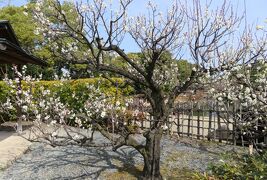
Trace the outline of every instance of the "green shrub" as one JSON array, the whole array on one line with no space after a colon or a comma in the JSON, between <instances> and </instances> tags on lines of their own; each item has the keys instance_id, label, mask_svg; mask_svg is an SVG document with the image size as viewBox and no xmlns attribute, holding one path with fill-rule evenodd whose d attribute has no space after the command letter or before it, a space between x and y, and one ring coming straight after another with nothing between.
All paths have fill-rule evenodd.
<instances>
[{"instance_id":1,"label":"green shrub","mask_svg":"<svg viewBox=\"0 0 267 180\"><path fill-rule=\"evenodd\" d=\"M2 102L6 101L6 97L7 98L9 93L11 89L12 88L10 88L6 85L7 84L2 81L0 81L0 102Z\"/></svg>"},{"instance_id":2,"label":"green shrub","mask_svg":"<svg viewBox=\"0 0 267 180\"><path fill-rule=\"evenodd\" d=\"M117 96L117 101L124 96L130 95L134 92L133 88L129 86L124 86L124 80L119 78L113 78L113 81L116 81L118 84L118 88L112 84L111 82L106 79L102 78L90 78L86 79L82 79L62 81L42 81L36 82L31 85L27 84L22 81L22 89L26 90L27 89L31 88L31 91L35 97L39 97L38 96L42 90L51 90L52 94L56 94L56 97L59 97L61 102L70 106L70 108L79 111L79 109L82 109L84 104L91 92L89 86L93 86L99 89L99 92L111 97ZM10 90L6 83L0 81L0 101L5 102L7 97L14 95ZM15 112L10 113L8 120L12 120L11 115L12 117ZM76 95L73 98L73 92ZM2 114L2 118L4 115L6 119L6 115ZM119 87L123 86L123 88L119 88Z\"/></svg>"},{"instance_id":3,"label":"green shrub","mask_svg":"<svg viewBox=\"0 0 267 180\"><path fill-rule=\"evenodd\" d=\"M263 180L267 179L267 151L264 151L266 152L260 155L248 155L229 154L225 160L224 162L223 159L220 163L216 164L212 164L209 168L210 172L209 174L205 173L204 175L197 175L197 179L211 179L211 177L214 179L219 179L226 180L230 179L239 180Z\"/></svg>"}]
</instances>

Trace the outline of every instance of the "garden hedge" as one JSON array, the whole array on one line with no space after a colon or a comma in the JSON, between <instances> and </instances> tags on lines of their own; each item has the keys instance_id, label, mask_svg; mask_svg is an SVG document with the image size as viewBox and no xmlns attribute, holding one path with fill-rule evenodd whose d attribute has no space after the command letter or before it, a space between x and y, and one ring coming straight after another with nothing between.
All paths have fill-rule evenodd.
<instances>
[{"instance_id":1,"label":"garden hedge","mask_svg":"<svg viewBox=\"0 0 267 180\"><path fill-rule=\"evenodd\" d=\"M61 81L57 80L51 81L39 81L34 83L32 87L32 91L34 96L38 96L39 92L43 90L39 87L44 87L44 89L49 90L54 93L60 98L61 102L69 104L73 109L78 110L83 107L84 102L88 99L88 97L91 93L88 86L93 86L99 89L100 93L104 93L106 95L113 96L117 95L118 99L124 95L130 95L134 93L134 89L129 86L124 86L124 80L120 78L113 78L112 80L118 84L118 88L108 80L103 78L88 78L86 79L81 79ZM0 80L0 101L5 102L7 98L12 95L10 87L4 82ZM22 81L22 89L29 88L29 87L26 83ZM75 93L75 98L73 97L73 93ZM119 87L123 86L123 88Z\"/></svg>"}]
</instances>

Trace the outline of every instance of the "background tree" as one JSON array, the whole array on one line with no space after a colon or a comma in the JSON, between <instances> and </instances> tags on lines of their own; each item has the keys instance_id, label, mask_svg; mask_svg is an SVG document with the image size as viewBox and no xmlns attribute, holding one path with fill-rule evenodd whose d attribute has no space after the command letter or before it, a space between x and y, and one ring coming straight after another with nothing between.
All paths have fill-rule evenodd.
<instances>
[{"instance_id":1,"label":"background tree","mask_svg":"<svg viewBox=\"0 0 267 180\"><path fill-rule=\"evenodd\" d=\"M163 52L160 58L163 60L161 61L173 61L174 64L177 64L179 71L178 77L180 81L184 81L190 76L193 66L193 64L192 64L186 60L180 59L178 60L174 58L171 52L165 51L167 52ZM107 55L106 59L107 63L114 64L112 65L118 66L122 68L129 68L126 62L122 60L122 57L118 56L114 57L110 56L109 58ZM140 53L127 53L127 56L133 60L134 61L144 61L145 57L146 58L143 54L143 53L138 52ZM118 75L113 73L112 75L114 76L118 76Z\"/></svg>"},{"instance_id":2,"label":"background tree","mask_svg":"<svg viewBox=\"0 0 267 180\"><path fill-rule=\"evenodd\" d=\"M263 141L267 133L267 123L266 119L267 105L267 96L266 92L267 76L267 59L265 58L252 63L240 65L236 67L231 69L229 72L220 74L220 76L213 79L211 86L213 87L210 91L214 99L218 100L219 107L226 112L227 112L226 116L230 117L234 120L237 131L237 136L243 140L243 139L247 140L250 144L254 146L258 152L262 151L256 147L262 147L257 143L257 139ZM223 84L219 87L218 84ZM222 116L223 119L227 117Z\"/></svg>"},{"instance_id":3,"label":"background tree","mask_svg":"<svg viewBox=\"0 0 267 180\"><path fill-rule=\"evenodd\" d=\"M6 6L1 8L0 15L0 19L5 20L9 20L17 36L22 48L28 52L48 62L48 67L41 67L34 65L27 65L27 73L33 76L37 77L42 74L43 79L50 80L54 78L54 74L61 75L62 73L62 68L70 68L70 66L65 63L65 59L60 56L56 56L57 52L52 49L45 39L44 34L37 33L36 29L38 29L38 25L34 21L33 12L33 8L36 1L29 1L29 3L24 6L19 7L15 6ZM3 79L3 73L7 73L12 76L11 66L5 65L1 65L1 74ZM68 3L65 3L64 7L67 12L68 10ZM78 72L85 67L76 67ZM44 12L49 10L45 7Z\"/></svg>"},{"instance_id":4,"label":"background tree","mask_svg":"<svg viewBox=\"0 0 267 180\"><path fill-rule=\"evenodd\" d=\"M49 62L49 67L44 68L34 65L28 65L28 74L31 74L33 76L39 76L41 73L45 79L52 79L55 72L54 67L53 69L54 60L52 60L52 55L48 49L48 48L42 45L43 39L43 35L38 35L34 33L37 26L35 25L33 17L30 11L26 12L24 7L8 6L1 8L0 15L0 20L9 20L17 36L22 48L28 52L37 56L40 58L45 60ZM5 65L1 65L1 71L2 69L1 75L3 79L3 73L7 73L12 75L11 66ZM27 5L31 8L33 6L30 4Z\"/></svg>"},{"instance_id":5,"label":"background tree","mask_svg":"<svg viewBox=\"0 0 267 180\"><path fill-rule=\"evenodd\" d=\"M151 127L143 135L146 140L145 144L136 140L132 131L129 131L122 123L116 136L108 132L101 121L93 121L94 126L106 137L113 142L114 150L126 145L134 147L144 157L144 167L143 174L146 179L162 179L160 172L160 143L163 132L162 127L168 120L173 108L175 98L180 94L186 91L191 85L196 83L199 78L231 69L238 63L248 63L256 60L266 53L266 37L262 37L255 40L248 31L240 32L236 31L243 19L238 17L231 6L225 0L217 10L211 10L211 4L202 5L200 1L195 0L189 5L185 2L181 3L175 2L166 13L162 14L154 3L148 2L148 13L128 18L127 9L133 0L125 0L117 2L119 11L113 11L115 4L109 4L102 0L96 0L70 3L70 8L68 12L64 10L62 1L54 0L45 1L37 1L34 13L35 19L38 23L38 32L45 35L53 50L57 50L59 56L64 57L70 63L86 63L91 70L96 70L102 73L114 73L127 79L130 84L142 93L150 104L153 121ZM174 59L182 59L183 50L189 53L195 65L187 79L181 81L178 66ZM121 43L126 35L130 36L135 43L140 49L142 58L136 60L124 51ZM112 63L104 57L113 55L118 56L118 60L127 66L123 67L117 63ZM175 57L164 57L165 52L171 52ZM43 11L44 7L48 7L49 11ZM76 17L75 22L70 18Z\"/></svg>"}]
</instances>

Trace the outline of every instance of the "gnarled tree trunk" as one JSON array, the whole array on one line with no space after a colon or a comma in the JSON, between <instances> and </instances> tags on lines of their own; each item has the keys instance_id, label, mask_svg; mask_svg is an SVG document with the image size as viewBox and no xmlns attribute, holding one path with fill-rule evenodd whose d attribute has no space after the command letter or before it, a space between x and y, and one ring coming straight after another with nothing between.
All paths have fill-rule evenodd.
<instances>
[{"instance_id":1,"label":"gnarled tree trunk","mask_svg":"<svg viewBox=\"0 0 267 180\"><path fill-rule=\"evenodd\" d=\"M160 143L162 135L162 129L160 128L156 129L154 129L150 131L145 135L146 139L145 152L142 154L144 158L144 166L143 173L144 179L149 180L162 180L162 177L160 173L160 152L161 148L160 147Z\"/></svg>"}]
</instances>

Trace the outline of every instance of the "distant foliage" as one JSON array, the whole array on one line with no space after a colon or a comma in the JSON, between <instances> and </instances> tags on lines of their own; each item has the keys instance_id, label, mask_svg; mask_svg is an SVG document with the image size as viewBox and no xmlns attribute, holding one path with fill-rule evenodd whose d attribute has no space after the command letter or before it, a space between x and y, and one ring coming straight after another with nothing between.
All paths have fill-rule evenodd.
<instances>
[{"instance_id":1,"label":"distant foliage","mask_svg":"<svg viewBox=\"0 0 267 180\"><path fill-rule=\"evenodd\" d=\"M17 37L20 43L20 46L26 51L34 55L39 58L44 60L48 62L48 67L41 67L36 65L28 64L27 67L27 74L33 77L37 77L41 74L43 75L43 79L48 80L53 80L53 74L62 75L61 68L69 68L69 65L66 64L64 58L56 57L52 51L53 47L50 47L50 45L44 37L43 34L37 33L36 30L38 26L34 21L32 10L33 12L34 1L30 1L27 5L19 7L15 6L8 6L0 8L0 20L8 20L12 26ZM11 65L4 65L0 64L0 79L4 79L4 73L8 74L10 78L15 74L13 73ZM63 8L68 8L67 5Z\"/></svg>"}]
</instances>

